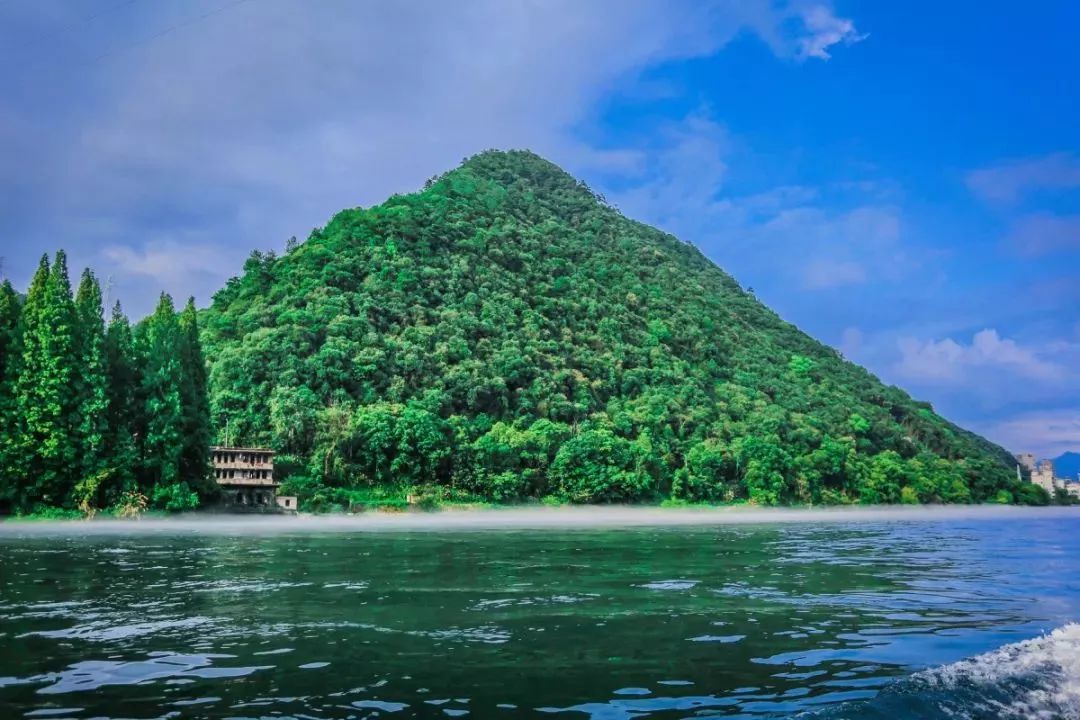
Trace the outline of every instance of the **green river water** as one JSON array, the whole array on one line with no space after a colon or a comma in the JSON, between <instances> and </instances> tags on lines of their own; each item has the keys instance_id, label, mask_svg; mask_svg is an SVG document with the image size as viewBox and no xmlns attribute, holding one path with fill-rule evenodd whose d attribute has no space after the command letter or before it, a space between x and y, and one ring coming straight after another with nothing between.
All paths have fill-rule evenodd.
<instances>
[{"instance_id":1,"label":"green river water","mask_svg":"<svg viewBox=\"0 0 1080 720\"><path fill-rule=\"evenodd\" d=\"M0 717L143 718L584 717L1079 717L1080 632L1071 623L1080 613L1079 513L1018 511L1015 515L727 525L502 528L430 527L316 530L284 520L213 525L163 523L97 532L90 525L0 526Z\"/></svg>"}]
</instances>

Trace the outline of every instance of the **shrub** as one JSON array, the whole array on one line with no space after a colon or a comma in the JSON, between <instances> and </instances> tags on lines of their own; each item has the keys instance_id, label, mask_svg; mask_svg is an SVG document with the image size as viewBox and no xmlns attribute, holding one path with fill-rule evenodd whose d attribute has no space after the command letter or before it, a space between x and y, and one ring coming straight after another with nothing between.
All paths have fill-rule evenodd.
<instances>
[{"instance_id":1,"label":"shrub","mask_svg":"<svg viewBox=\"0 0 1080 720\"><path fill-rule=\"evenodd\" d=\"M134 490L129 490L122 493L116 504L111 509L112 513L123 518L135 518L145 512L148 506L148 500L146 496Z\"/></svg>"},{"instance_id":2,"label":"shrub","mask_svg":"<svg viewBox=\"0 0 1080 720\"><path fill-rule=\"evenodd\" d=\"M152 503L154 507L169 512L181 512L195 510L199 505L199 499L197 494L190 488L186 482L158 485L154 487L152 495Z\"/></svg>"}]
</instances>

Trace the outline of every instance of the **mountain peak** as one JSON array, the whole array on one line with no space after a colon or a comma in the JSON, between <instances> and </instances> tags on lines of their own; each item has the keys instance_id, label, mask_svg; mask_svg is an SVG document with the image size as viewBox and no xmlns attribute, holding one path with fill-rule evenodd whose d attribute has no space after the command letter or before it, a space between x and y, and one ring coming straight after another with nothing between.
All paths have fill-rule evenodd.
<instances>
[{"instance_id":1,"label":"mountain peak","mask_svg":"<svg viewBox=\"0 0 1080 720\"><path fill-rule=\"evenodd\" d=\"M591 199L598 200L596 194L585 184L556 164L530 150L524 149L488 149L464 159L459 167L444 174L439 180L458 178L466 176L479 180L493 183L508 189L514 188L538 193L579 192L587 193Z\"/></svg>"}]
</instances>

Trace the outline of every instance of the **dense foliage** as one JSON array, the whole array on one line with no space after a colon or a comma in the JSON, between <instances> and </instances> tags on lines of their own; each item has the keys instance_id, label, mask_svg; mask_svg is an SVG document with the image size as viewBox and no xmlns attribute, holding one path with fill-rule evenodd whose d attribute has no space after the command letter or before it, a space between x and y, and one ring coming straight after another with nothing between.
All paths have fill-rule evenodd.
<instances>
[{"instance_id":1,"label":"dense foliage","mask_svg":"<svg viewBox=\"0 0 1080 720\"><path fill-rule=\"evenodd\" d=\"M23 301L8 282L0 288L0 511L26 512L60 508L89 512L108 507L142 510L147 504L168 510L191 509L216 488L209 479L209 417L205 363L199 342L196 312L192 301L178 318L168 295L162 295L156 312L133 330L117 304L106 328L100 285L91 271L85 271L73 298L64 253L59 251L52 263L44 256Z\"/></svg>"},{"instance_id":2,"label":"dense foliage","mask_svg":"<svg viewBox=\"0 0 1080 720\"><path fill-rule=\"evenodd\" d=\"M309 499L326 499L387 486L435 486L500 500L552 496L576 502L674 499L776 503L1047 501L1042 490L1018 481L1008 452L954 425L780 319L692 246L624 217L563 171L533 154L489 152L476 156L415 194L394 197L377 208L344 210L302 244L291 242L285 256L256 252L205 313L204 344L211 363L211 412L218 432L229 422L234 438L245 444L274 446L292 475L288 487Z\"/></svg>"}]
</instances>

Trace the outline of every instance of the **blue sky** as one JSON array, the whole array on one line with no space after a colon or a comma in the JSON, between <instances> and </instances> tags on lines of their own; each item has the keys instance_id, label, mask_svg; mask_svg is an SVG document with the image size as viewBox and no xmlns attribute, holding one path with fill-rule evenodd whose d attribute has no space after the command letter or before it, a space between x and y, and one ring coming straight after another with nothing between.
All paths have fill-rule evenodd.
<instances>
[{"instance_id":1,"label":"blue sky","mask_svg":"<svg viewBox=\"0 0 1080 720\"><path fill-rule=\"evenodd\" d=\"M1080 447L1080 54L1074 38L1080 11L1075 3L714 2L677 3L641 0L354 3L347 0L46 0L0 3L0 248L6 275L24 287L42 251L66 247L76 268L88 264L112 279L110 292L136 317L148 312L160 288L204 303L254 248L281 248L343 207L376 204L488 147L530 147L585 179L631 216L659 226L695 244L786 318L949 416L1011 448L1048 455Z\"/></svg>"}]
</instances>

